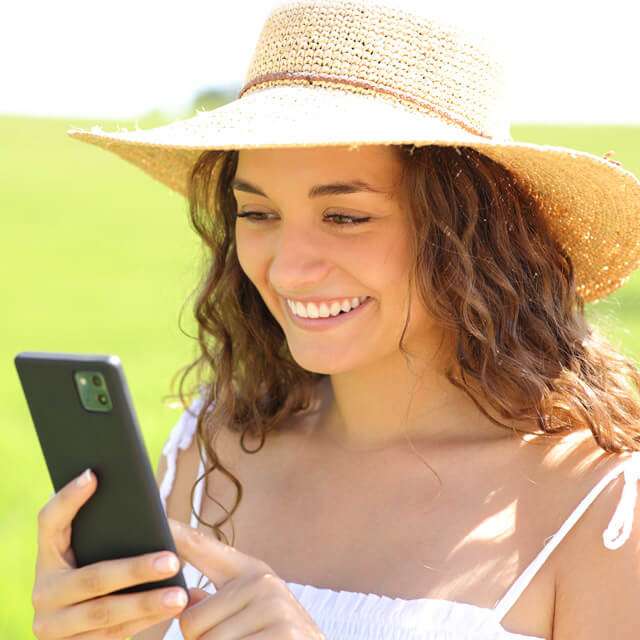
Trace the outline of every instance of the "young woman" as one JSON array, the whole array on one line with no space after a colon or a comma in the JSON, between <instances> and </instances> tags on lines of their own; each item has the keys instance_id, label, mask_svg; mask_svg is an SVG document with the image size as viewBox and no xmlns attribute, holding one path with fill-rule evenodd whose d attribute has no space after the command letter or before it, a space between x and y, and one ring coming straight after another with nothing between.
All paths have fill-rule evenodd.
<instances>
[{"instance_id":1,"label":"young woman","mask_svg":"<svg viewBox=\"0 0 640 640\"><path fill-rule=\"evenodd\" d=\"M156 579L151 555L75 568L67 540L71 519L96 488L95 477L83 489L70 484L47 504L40 520L41 554L34 591L37 638L97 638L134 636L139 640L187 638L383 638L445 640L558 640L635 639L640 631L636 600L640 581L637 481L640 476L640 374L633 362L616 352L585 320L583 304L618 288L640 261L637 227L640 182L617 164L572 150L514 142L504 135L491 57L457 30L387 7L354 2L297 2L275 9L265 25L240 99L213 111L151 131L110 133L73 131L73 136L109 148L188 197L191 221L211 256L195 304L201 354L182 374L197 373L197 394L172 431L158 466L158 480L190 590L190 606L163 610L160 591L111 596L117 588Z\"/></svg>"}]
</instances>

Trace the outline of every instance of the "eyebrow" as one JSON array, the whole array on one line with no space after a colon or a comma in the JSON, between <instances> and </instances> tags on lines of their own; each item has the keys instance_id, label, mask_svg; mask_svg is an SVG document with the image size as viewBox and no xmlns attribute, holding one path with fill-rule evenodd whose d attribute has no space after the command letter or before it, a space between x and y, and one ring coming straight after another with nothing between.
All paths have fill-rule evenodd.
<instances>
[{"instance_id":1,"label":"eyebrow","mask_svg":"<svg viewBox=\"0 0 640 640\"><path fill-rule=\"evenodd\" d=\"M351 181L343 181L323 184L319 184L312 186L308 193L308 198L315 198L325 196L350 194L362 192L367 192L379 194L385 194L387 193L376 188L361 180L353 180ZM265 197L269 197L256 186L243 179L237 178L232 181L232 189Z\"/></svg>"}]
</instances>

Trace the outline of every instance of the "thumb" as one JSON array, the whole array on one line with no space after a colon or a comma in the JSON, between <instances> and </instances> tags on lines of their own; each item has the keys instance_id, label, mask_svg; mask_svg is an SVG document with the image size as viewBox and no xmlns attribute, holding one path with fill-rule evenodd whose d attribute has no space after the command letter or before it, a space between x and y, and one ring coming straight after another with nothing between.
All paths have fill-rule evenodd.
<instances>
[{"instance_id":1,"label":"thumb","mask_svg":"<svg viewBox=\"0 0 640 640\"><path fill-rule=\"evenodd\" d=\"M188 588L189 601L185 609L185 610L197 604L211 595L207 592L202 589L196 588Z\"/></svg>"}]
</instances>

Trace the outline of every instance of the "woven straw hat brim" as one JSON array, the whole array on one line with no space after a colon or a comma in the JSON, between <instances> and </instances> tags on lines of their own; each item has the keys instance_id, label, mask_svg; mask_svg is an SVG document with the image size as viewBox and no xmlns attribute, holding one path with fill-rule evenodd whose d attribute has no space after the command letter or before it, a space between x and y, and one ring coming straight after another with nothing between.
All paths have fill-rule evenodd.
<instances>
[{"instance_id":1,"label":"woven straw hat brim","mask_svg":"<svg viewBox=\"0 0 640 640\"><path fill-rule=\"evenodd\" d=\"M199 155L207 149L285 148L344 145L354 147L372 144L404 144L472 147L511 170L540 204L555 237L573 261L579 295L587 302L601 298L622 285L640 264L640 180L616 162L574 149L514 141L509 138L487 138L467 132L454 123L448 124L437 117L417 112L390 98L377 98L343 91L314 81L313 86L298 85L265 87L210 111L199 112L193 117L155 128L106 132L96 125L90 129L72 128L67 132L70 137L107 149L140 168L152 177L186 197L189 172Z\"/></svg>"}]
</instances>

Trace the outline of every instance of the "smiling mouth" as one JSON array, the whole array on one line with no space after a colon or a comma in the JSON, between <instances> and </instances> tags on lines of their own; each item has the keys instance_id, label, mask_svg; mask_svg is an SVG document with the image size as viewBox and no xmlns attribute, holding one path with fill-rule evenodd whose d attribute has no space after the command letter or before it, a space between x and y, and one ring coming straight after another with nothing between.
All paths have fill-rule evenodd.
<instances>
[{"instance_id":1,"label":"smiling mouth","mask_svg":"<svg viewBox=\"0 0 640 640\"><path fill-rule=\"evenodd\" d=\"M287 308L287 312L293 323L301 328L311 330L325 328L330 328L344 323L351 318L356 318L362 313L366 313L374 298L367 296L363 302L348 311L342 311L334 316L312 318L308 317L306 318L295 315L289 304L285 300L285 305Z\"/></svg>"},{"instance_id":2,"label":"smiling mouth","mask_svg":"<svg viewBox=\"0 0 640 640\"><path fill-rule=\"evenodd\" d=\"M314 320L328 320L332 318L347 314L352 312L368 302L372 298L369 296L357 297L358 304L347 309L338 307L337 312L335 312L334 302L331 306L331 308L334 312L327 315L320 315L319 310L320 305L315 305L314 310L310 311L303 303L302 307L305 313L315 313L319 315L301 315L297 312L297 308L295 302L288 299L284 299L292 314L298 318ZM329 306L325 303L322 304L327 308ZM346 298L345 297L344 302L350 299Z\"/></svg>"}]
</instances>

